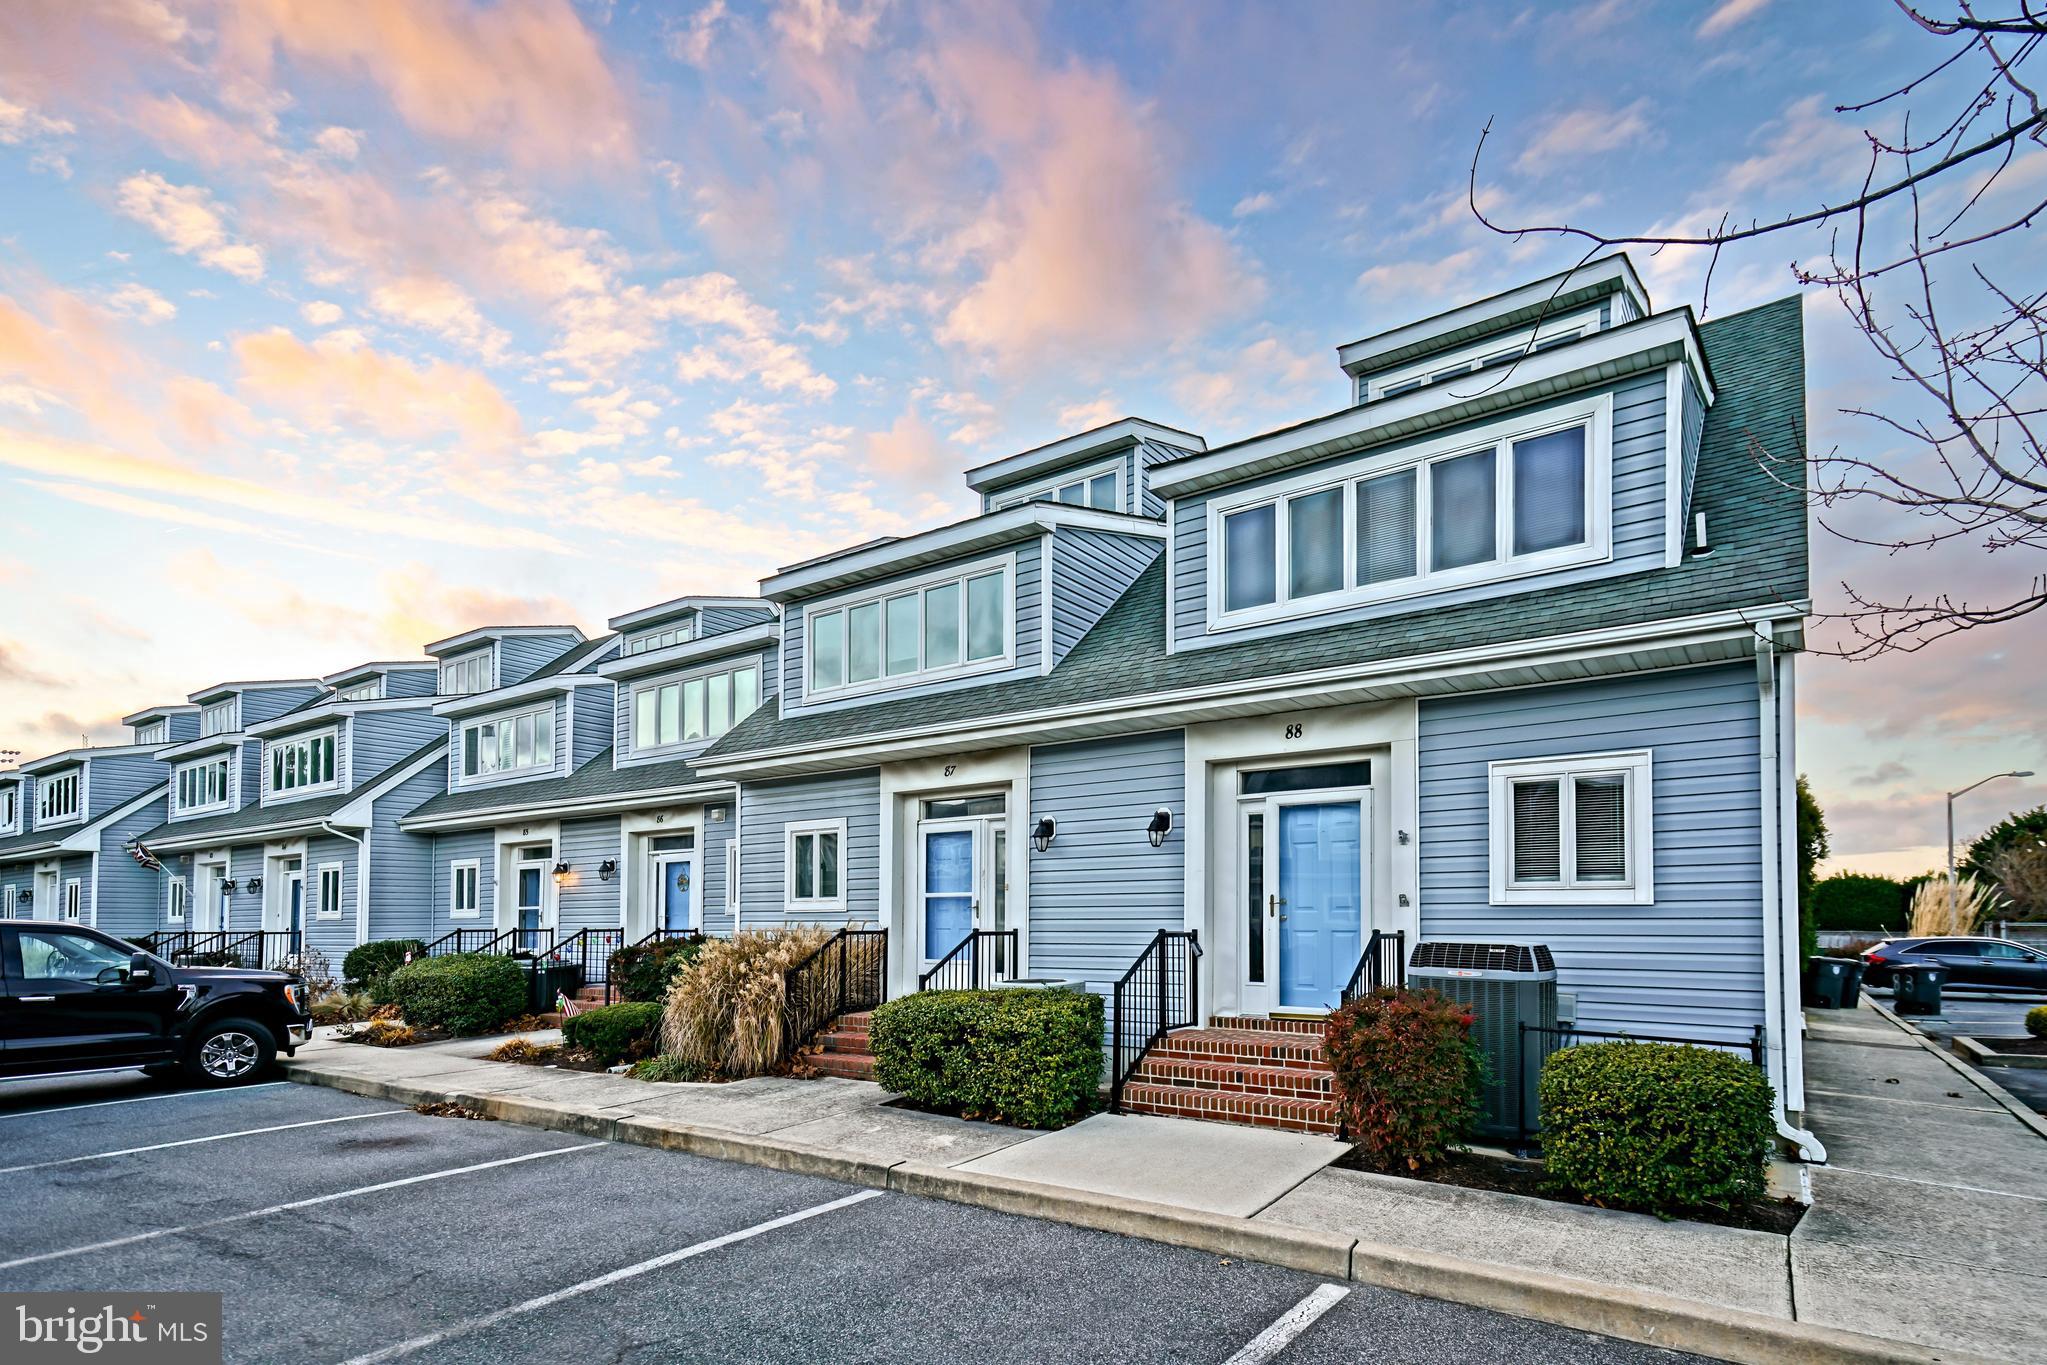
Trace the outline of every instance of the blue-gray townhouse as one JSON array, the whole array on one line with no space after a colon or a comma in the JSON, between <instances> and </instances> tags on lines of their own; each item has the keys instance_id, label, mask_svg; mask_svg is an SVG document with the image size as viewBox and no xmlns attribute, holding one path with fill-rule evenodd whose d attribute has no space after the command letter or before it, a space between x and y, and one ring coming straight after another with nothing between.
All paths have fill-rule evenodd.
<instances>
[{"instance_id":1,"label":"blue-gray townhouse","mask_svg":"<svg viewBox=\"0 0 2047 1365\"><path fill-rule=\"evenodd\" d=\"M133 857L131 850L138 836L164 819L166 786L157 754L198 732L198 709L186 703L139 711L122 719L130 732L127 744L76 748L40 757L0 774L0 916L67 920L104 928L118 934L142 934L154 925L158 875Z\"/></svg>"},{"instance_id":2,"label":"blue-gray townhouse","mask_svg":"<svg viewBox=\"0 0 2047 1365\"><path fill-rule=\"evenodd\" d=\"M1657 312L1626 257L1616 256L1338 348L1352 401L1333 413L1226 446L1140 420L1123 421L968 471L980 517L783 569L761 587L780 612L778 695L694 760L697 774L738 784L737 923L845 922L888 928L890 994L904 993L970 930L1016 931L1019 977L1074 980L1105 993L1161 930L1197 932L1203 1012L1259 1016L1324 1011L1336 1001L1370 936L1547 943L1580 1027L1747 1043L1758 1032L1783 1109L1802 1111L1792 802L1794 660L1809 606L1802 473L1805 383L1799 305L1791 298L1700 325L1688 308Z\"/></svg>"}]
</instances>

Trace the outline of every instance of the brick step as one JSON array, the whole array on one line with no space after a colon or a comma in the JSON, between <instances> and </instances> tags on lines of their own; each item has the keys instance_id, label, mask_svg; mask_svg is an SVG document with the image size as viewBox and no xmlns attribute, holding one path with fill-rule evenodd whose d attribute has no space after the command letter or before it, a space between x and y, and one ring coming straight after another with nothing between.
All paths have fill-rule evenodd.
<instances>
[{"instance_id":1,"label":"brick step","mask_svg":"<svg viewBox=\"0 0 2047 1365\"><path fill-rule=\"evenodd\" d=\"M1172 1087L1178 1089L1323 1101L1333 1098L1333 1078L1326 1069L1248 1065L1228 1060L1207 1060L1160 1056L1155 1051L1142 1062L1132 1079L1146 1085Z\"/></svg>"},{"instance_id":2,"label":"brick step","mask_svg":"<svg viewBox=\"0 0 2047 1365\"><path fill-rule=\"evenodd\" d=\"M1309 1033L1319 1036L1325 1031L1325 1019L1318 1017L1306 1017L1300 1018L1239 1015L1211 1015L1207 1022L1207 1028L1213 1030L1242 1030L1247 1031Z\"/></svg>"},{"instance_id":3,"label":"brick step","mask_svg":"<svg viewBox=\"0 0 2047 1365\"><path fill-rule=\"evenodd\" d=\"M862 1011L841 1015L836 1022L836 1027L866 1031L871 1027L872 1011Z\"/></svg>"},{"instance_id":4,"label":"brick step","mask_svg":"<svg viewBox=\"0 0 2047 1365\"><path fill-rule=\"evenodd\" d=\"M851 1055L872 1055L871 1037L866 1031L836 1030L819 1035L818 1043L823 1051Z\"/></svg>"},{"instance_id":5,"label":"brick step","mask_svg":"<svg viewBox=\"0 0 2047 1365\"><path fill-rule=\"evenodd\" d=\"M1169 1034L1153 1048L1147 1057L1171 1057L1205 1061L1237 1060L1255 1065L1327 1070L1322 1039L1293 1031L1234 1028L1230 1029L1186 1029Z\"/></svg>"},{"instance_id":6,"label":"brick step","mask_svg":"<svg viewBox=\"0 0 2047 1365\"><path fill-rule=\"evenodd\" d=\"M1128 1113L1214 1121L1315 1134L1334 1135L1338 1125L1334 1101L1243 1094L1132 1082L1123 1088L1122 1107Z\"/></svg>"},{"instance_id":7,"label":"brick step","mask_svg":"<svg viewBox=\"0 0 2047 1365\"><path fill-rule=\"evenodd\" d=\"M808 1064L825 1075L855 1079L872 1080L876 1061L871 1054L858 1054L823 1052L807 1057Z\"/></svg>"}]
</instances>

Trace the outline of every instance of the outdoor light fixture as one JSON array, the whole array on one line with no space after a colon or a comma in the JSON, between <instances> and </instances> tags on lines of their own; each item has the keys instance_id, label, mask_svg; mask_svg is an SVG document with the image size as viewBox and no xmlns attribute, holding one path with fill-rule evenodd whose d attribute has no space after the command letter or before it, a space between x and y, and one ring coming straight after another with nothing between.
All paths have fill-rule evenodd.
<instances>
[{"instance_id":1,"label":"outdoor light fixture","mask_svg":"<svg viewBox=\"0 0 2047 1365\"><path fill-rule=\"evenodd\" d=\"M572 873L572 869L569 863L565 860L556 862L552 870L553 879L558 886L566 884Z\"/></svg>"},{"instance_id":2,"label":"outdoor light fixture","mask_svg":"<svg viewBox=\"0 0 2047 1365\"><path fill-rule=\"evenodd\" d=\"M222 882L221 887L222 891L228 894L233 894L239 889L239 885L237 881L230 879Z\"/></svg>"},{"instance_id":3,"label":"outdoor light fixture","mask_svg":"<svg viewBox=\"0 0 2047 1365\"><path fill-rule=\"evenodd\" d=\"M261 876L248 879L246 886L247 891L251 894L259 893L263 888L264 882Z\"/></svg>"},{"instance_id":4,"label":"outdoor light fixture","mask_svg":"<svg viewBox=\"0 0 2047 1365\"><path fill-rule=\"evenodd\" d=\"M618 870L616 860L606 859L600 863L599 872L600 880L609 882Z\"/></svg>"},{"instance_id":5,"label":"outdoor light fixture","mask_svg":"<svg viewBox=\"0 0 2047 1365\"><path fill-rule=\"evenodd\" d=\"M1038 852L1046 852L1052 844L1056 835L1056 821L1048 816L1036 821L1031 837Z\"/></svg>"},{"instance_id":6,"label":"outdoor light fixture","mask_svg":"<svg viewBox=\"0 0 2047 1365\"><path fill-rule=\"evenodd\" d=\"M24 887L18 892L18 899L20 902L27 903L33 900L33 889Z\"/></svg>"},{"instance_id":7,"label":"outdoor light fixture","mask_svg":"<svg viewBox=\"0 0 2047 1365\"><path fill-rule=\"evenodd\" d=\"M1147 836L1152 847L1157 848L1161 847L1167 835L1173 827L1173 817L1169 808L1161 807L1156 809L1147 827Z\"/></svg>"}]
</instances>

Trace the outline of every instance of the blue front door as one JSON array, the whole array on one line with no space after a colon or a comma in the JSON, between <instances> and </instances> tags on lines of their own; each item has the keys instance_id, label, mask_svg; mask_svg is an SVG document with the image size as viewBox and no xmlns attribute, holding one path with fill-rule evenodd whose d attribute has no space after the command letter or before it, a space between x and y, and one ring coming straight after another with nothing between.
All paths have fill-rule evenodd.
<instances>
[{"instance_id":1,"label":"blue front door","mask_svg":"<svg viewBox=\"0 0 2047 1365\"><path fill-rule=\"evenodd\" d=\"M294 954L301 953L303 945L303 916L304 884L302 874L294 873L289 881L289 916L288 920L289 942L289 951Z\"/></svg>"},{"instance_id":2,"label":"blue front door","mask_svg":"<svg viewBox=\"0 0 2047 1365\"><path fill-rule=\"evenodd\" d=\"M662 861L659 865L662 891L662 928L672 931L686 931L695 928L692 904L693 859L677 858Z\"/></svg>"},{"instance_id":3,"label":"blue front door","mask_svg":"<svg viewBox=\"0 0 2047 1365\"><path fill-rule=\"evenodd\" d=\"M958 946L974 927L976 870L975 865L975 831L971 826L924 830L922 876L924 952L925 961L937 961Z\"/></svg>"},{"instance_id":4,"label":"blue front door","mask_svg":"<svg viewBox=\"0 0 2047 1365\"><path fill-rule=\"evenodd\" d=\"M529 950L537 950L542 908L542 884L543 869L536 865L519 867L517 877L517 909L520 947Z\"/></svg>"},{"instance_id":5,"label":"blue front door","mask_svg":"<svg viewBox=\"0 0 2047 1365\"><path fill-rule=\"evenodd\" d=\"M1359 800L1284 805L1278 807L1279 1005L1284 1008L1334 1008L1360 951L1362 928L1362 812Z\"/></svg>"}]
</instances>

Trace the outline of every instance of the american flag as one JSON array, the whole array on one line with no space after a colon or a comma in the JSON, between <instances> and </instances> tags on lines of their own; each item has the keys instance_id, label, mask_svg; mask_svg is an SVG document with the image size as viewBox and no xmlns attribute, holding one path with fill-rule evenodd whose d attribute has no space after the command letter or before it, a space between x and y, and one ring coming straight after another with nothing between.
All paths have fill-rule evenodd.
<instances>
[{"instance_id":1,"label":"american flag","mask_svg":"<svg viewBox=\"0 0 2047 1365\"><path fill-rule=\"evenodd\" d=\"M162 865L157 857L151 853L142 843L138 841L130 846L129 851L134 859L145 868L154 871L163 871Z\"/></svg>"}]
</instances>

